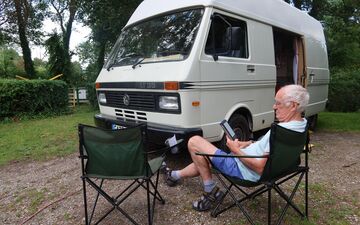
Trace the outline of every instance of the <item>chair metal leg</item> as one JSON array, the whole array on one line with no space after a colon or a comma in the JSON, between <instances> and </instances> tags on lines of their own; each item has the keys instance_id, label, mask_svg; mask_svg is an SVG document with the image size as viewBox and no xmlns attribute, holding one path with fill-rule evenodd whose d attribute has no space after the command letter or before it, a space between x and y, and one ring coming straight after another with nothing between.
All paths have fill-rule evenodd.
<instances>
[{"instance_id":1,"label":"chair metal leg","mask_svg":"<svg viewBox=\"0 0 360 225\"><path fill-rule=\"evenodd\" d=\"M273 188L269 187L268 188L268 225L272 224L271 223L271 189Z\"/></svg>"},{"instance_id":2,"label":"chair metal leg","mask_svg":"<svg viewBox=\"0 0 360 225\"><path fill-rule=\"evenodd\" d=\"M286 200L287 204L286 207L292 206L292 208L296 211L303 217L304 217L304 215L301 211L294 203L292 200L297 191L302 179L304 175L303 173L302 173L299 178L294 188L293 189L291 194L289 198L282 190L281 190L279 186L277 186L276 184L275 189L284 200Z\"/></svg>"},{"instance_id":3,"label":"chair metal leg","mask_svg":"<svg viewBox=\"0 0 360 225\"><path fill-rule=\"evenodd\" d=\"M87 225L89 224L88 219L87 203L86 187L85 179L82 175L81 180L82 178L83 188L83 193L84 201L85 217L85 224Z\"/></svg>"},{"instance_id":4,"label":"chair metal leg","mask_svg":"<svg viewBox=\"0 0 360 225\"><path fill-rule=\"evenodd\" d=\"M235 204L242 212L245 216L249 222L249 223L253 225L255 224L250 216L243 207L240 203L241 202L237 200L235 196L230 190L227 186L224 180L219 176L218 177L223 186L224 187L226 188L229 194L233 200ZM233 206L231 206L224 210L221 210L219 214L228 209L232 207ZM249 196L246 196L245 199L249 198Z\"/></svg>"},{"instance_id":5,"label":"chair metal leg","mask_svg":"<svg viewBox=\"0 0 360 225\"><path fill-rule=\"evenodd\" d=\"M153 183L151 179L149 179L150 183L154 190L154 193L150 192L151 196L152 195L159 201L163 204L165 203L165 201L161 195L160 194L158 190L158 184L160 172L160 170L158 170L155 182L155 184Z\"/></svg>"},{"instance_id":6,"label":"chair metal leg","mask_svg":"<svg viewBox=\"0 0 360 225\"><path fill-rule=\"evenodd\" d=\"M294 204L292 200L298 188L303 177L304 173L302 173L299 178L289 198L278 186L275 186L274 188L285 201L286 199L287 204L286 205L283 209L279 218L278 219L277 224L280 224L289 206L290 206L303 217L304 217L304 215L298 207Z\"/></svg>"},{"instance_id":7,"label":"chair metal leg","mask_svg":"<svg viewBox=\"0 0 360 225\"><path fill-rule=\"evenodd\" d=\"M124 193L126 193L134 184L138 183L139 184L138 180L134 180L131 184L126 187L123 191L116 196L117 201ZM136 188L140 185L138 185L134 188L133 187L133 191L135 189L138 189Z\"/></svg>"},{"instance_id":8,"label":"chair metal leg","mask_svg":"<svg viewBox=\"0 0 360 225\"><path fill-rule=\"evenodd\" d=\"M98 192L97 191L97 195L95 199L93 207L90 218L89 223L90 225L93 218L95 211L95 210L97 203L100 193ZM104 180L105 179L101 179L101 182L99 187L101 190Z\"/></svg>"},{"instance_id":9,"label":"chair metal leg","mask_svg":"<svg viewBox=\"0 0 360 225\"><path fill-rule=\"evenodd\" d=\"M154 194L150 189L150 193L152 196L156 196L156 199L163 203L163 205L165 201L164 200L160 194L157 190L157 188L155 188L156 184L155 186L151 179L150 178L150 184L154 189ZM141 185L146 191L146 188L147 190L146 185L142 184L144 183L142 181Z\"/></svg>"},{"instance_id":10,"label":"chair metal leg","mask_svg":"<svg viewBox=\"0 0 360 225\"><path fill-rule=\"evenodd\" d=\"M305 216L307 220L308 218L308 168L306 168L305 177Z\"/></svg>"},{"instance_id":11,"label":"chair metal leg","mask_svg":"<svg viewBox=\"0 0 360 225\"><path fill-rule=\"evenodd\" d=\"M96 185L91 179L87 178L86 179L86 180L94 189L98 191L98 193L106 199L113 207L112 209L111 209L106 213L107 215L115 209L116 209L121 213L134 224L139 224L131 217L121 208L119 206L116 202L116 199L115 199L111 197L105 192ZM101 220L105 218L106 216L104 218L104 216L95 224L98 224Z\"/></svg>"},{"instance_id":12,"label":"chair metal leg","mask_svg":"<svg viewBox=\"0 0 360 225\"><path fill-rule=\"evenodd\" d=\"M149 182L148 178L146 181L147 195L147 200L148 216L148 224L151 225L152 223L152 216L151 212L150 197Z\"/></svg>"}]
</instances>

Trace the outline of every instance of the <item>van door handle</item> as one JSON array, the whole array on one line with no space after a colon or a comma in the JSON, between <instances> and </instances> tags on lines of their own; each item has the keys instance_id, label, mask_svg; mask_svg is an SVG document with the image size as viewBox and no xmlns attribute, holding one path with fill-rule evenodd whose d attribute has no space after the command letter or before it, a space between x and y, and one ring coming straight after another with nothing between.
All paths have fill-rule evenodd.
<instances>
[{"instance_id":1,"label":"van door handle","mask_svg":"<svg viewBox=\"0 0 360 225\"><path fill-rule=\"evenodd\" d=\"M315 74L313 73L311 73L309 74L310 78L310 83L313 83L314 78Z\"/></svg>"},{"instance_id":2,"label":"van door handle","mask_svg":"<svg viewBox=\"0 0 360 225\"><path fill-rule=\"evenodd\" d=\"M255 66L253 65L247 65L247 72L252 73L256 72L255 71Z\"/></svg>"}]
</instances>

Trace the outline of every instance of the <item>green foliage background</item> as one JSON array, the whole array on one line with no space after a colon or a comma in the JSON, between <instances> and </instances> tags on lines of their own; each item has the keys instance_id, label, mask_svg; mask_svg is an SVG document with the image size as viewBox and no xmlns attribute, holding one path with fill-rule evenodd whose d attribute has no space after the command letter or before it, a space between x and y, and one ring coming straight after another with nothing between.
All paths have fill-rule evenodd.
<instances>
[{"instance_id":1,"label":"green foliage background","mask_svg":"<svg viewBox=\"0 0 360 225\"><path fill-rule=\"evenodd\" d=\"M23 115L32 116L42 114L60 114L66 112L68 109L68 87L66 83L62 81L34 80L24 81L5 79L0 79L0 119L17 116L25 116Z\"/></svg>"},{"instance_id":2,"label":"green foliage background","mask_svg":"<svg viewBox=\"0 0 360 225\"><path fill-rule=\"evenodd\" d=\"M356 70L349 70L339 69L341 70L334 71L331 75L331 79L329 87L329 98L328 107L327 107L329 111L346 112L354 112L360 109L360 69Z\"/></svg>"}]
</instances>

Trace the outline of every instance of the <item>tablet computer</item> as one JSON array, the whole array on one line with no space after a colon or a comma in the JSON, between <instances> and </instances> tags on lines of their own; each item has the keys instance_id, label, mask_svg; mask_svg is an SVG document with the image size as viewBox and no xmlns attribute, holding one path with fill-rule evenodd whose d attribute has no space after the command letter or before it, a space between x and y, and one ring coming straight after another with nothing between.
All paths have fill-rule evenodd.
<instances>
[{"instance_id":1,"label":"tablet computer","mask_svg":"<svg viewBox=\"0 0 360 225\"><path fill-rule=\"evenodd\" d=\"M235 133L233 129L230 126L227 120L222 120L224 121L221 121L220 125L223 129L226 134L231 140L235 140L237 138Z\"/></svg>"}]
</instances>

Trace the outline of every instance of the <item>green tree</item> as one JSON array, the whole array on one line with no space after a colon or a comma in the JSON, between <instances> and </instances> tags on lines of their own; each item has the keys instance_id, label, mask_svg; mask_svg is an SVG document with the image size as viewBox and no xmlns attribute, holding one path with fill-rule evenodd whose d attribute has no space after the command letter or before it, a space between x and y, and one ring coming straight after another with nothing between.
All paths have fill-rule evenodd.
<instances>
[{"instance_id":1,"label":"green tree","mask_svg":"<svg viewBox=\"0 0 360 225\"><path fill-rule=\"evenodd\" d=\"M60 27L61 31L61 37L58 33L53 33L47 42L48 46L52 49L49 53L51 60L49 58L50 69L51 73L58 74L63 73L63 79L70 84L73 79L71 60L72 53L70 51L70 41L72 30L73 22L75 21L80 1L81 0L49 0L51 6L54 11L50 11L49 14L52 20L57 21Z\"/></svg>"},{"instance_id":2,"label":"green tree","mask_svg":"<svg viewBox=\"0 0 360 225\"><path fill-rule=\"evenodd\" d=\"M92 39L96 54L96 60L93 62L96 64L97 74L101 69L104 63L104 60L106 55L114 44L122 29L135 9L141 2L141 0L90 0L85 2L81 6L81 13L84 23L90 27L92 30L91 40Z\"/></svg>"},{"instance_id":3,"label":"green tree","mask_svg":"<svg viewBox=\"0 0 360 225\"><path fill-rule=\"evenodd\" d=\"M62 41L60 35L59 35L55 32L45 41L45 45L48 53L49 54L48 63L47 67L49 72L50 76L54 76L63 73L63 69L65 65L63 58L64 54L64 51L63 46L61 42Z\"/></svg>"},{"instance_id":4,"label":"green tree","mask_svg":"<svg viewBox=\"0 0 360 225\"><path fill-rule=\"evenodd\" d=\"M344 0L342 1L338 0L336 1L331 1L327 12L322 17L325 28L325 33L327 41L329 59L329 63L332 68L344 68L348 69L360 67L360 18L359 14L360 8L360 1Z\"/></svg>"},{"instance_id":5,"label":"green tree","mask_svg":"<svg viewBox=\"0 0 360 225\"><path fill-rule=\"evenodd\" d=\"M23 61L21 57L19 55L14 49L5 47L6 46L2 46L0 49L0 78L15 78L15 75L25 76L25 72L23 66Z\"/></svg>"},{"instance_id":6,"label":"green tree","mask_svg":"<svg viewBox=\"0 0 360 225\"><path fill-rule=\"evenodd\" d=\"M40 79L49 79L50 77L46 65L47 67L47 62L42 60L43 59L35 58L34 57L33 63L34 61L34 66L36 71L37 77Z\"/></svg>"},{"instance_id":7,"label":"green tree","mask_svg":"<svg viewBox=\"0 0 360 225\"><path fill-rule=\"evenodd\" d=\"M30 78L34 78L35 76L35 71L33 63L31 56L31 52L28 39L26 35L26 23L28 11L32 9L28 5L28 1L14 0L16 19L17 17L18 32L24 60L25 64L25 70Z\"/></svg>"},{"instance_id":8,"label":"green tree","mask_svg":"<svg viewBox=\"0 0 360 225\"><path fill-rule=\"evenodd\" d=\"M81 43L77 48L77 54L79 57L81 63L86 66L84 73L86 74L86 76L85 80L88 82L95 82L97 76L99 71L98 72L97 61L97 56L98 54L97 49L93 43L89 40L88 41Z\"/></svg>"},{"instance_id":9,"label":"green tree","mask_svg":"<svg viewBox=\"0 0 360 225\"><path fill-rule=\"evenodd\" d=\"M29 78L35 78L35 72L33 62L31 56L31 51L29 45L30 42L39 43L41 38L41 34L40 29L42 25L43 15L44 9L46 8L46 4L41 0L3 0L0 4L0 18L1 32L2 36L6 38L7 41L18 44L21 46L24 62L24 66L26 73Z\"/></svg>"}]
</instances>

